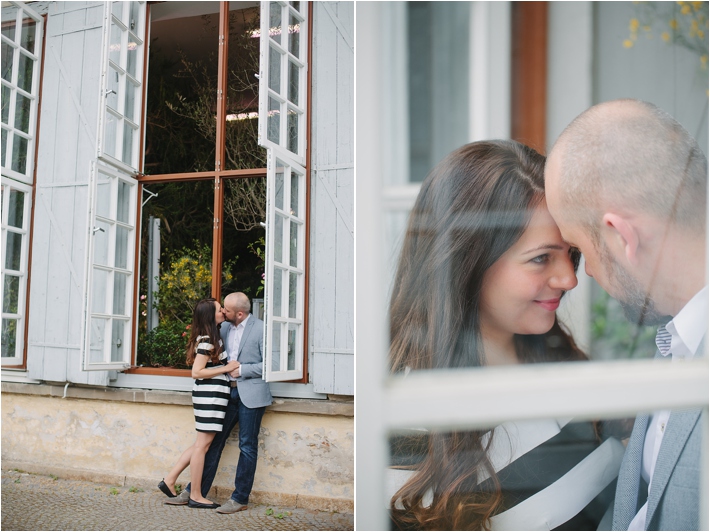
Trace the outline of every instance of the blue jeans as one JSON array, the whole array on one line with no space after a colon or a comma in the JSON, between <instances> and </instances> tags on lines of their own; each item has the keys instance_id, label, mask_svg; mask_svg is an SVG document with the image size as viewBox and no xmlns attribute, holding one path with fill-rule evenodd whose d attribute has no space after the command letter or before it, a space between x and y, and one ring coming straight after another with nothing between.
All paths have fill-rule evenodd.
<instances>
[{"instance_id":1,"label":"blue jeans","mask_svg":"<svg viewBox=\"0 0 710 532\"><path fill-rule=\"evenodd\" d=\"M239 423L239 444L240 452L235 479L235 490L230 497L238 503L246 506L253 484L257 465L258 437L261 422L266 407L250 408L244 405L240 399L238 391L238 387L230 388L231 394L226 413L222 432L217 432L206 454L202 479L202 493L205 498L210 489L217 471L220 458L228 438L237 423ZM190 490L189 483L186 490Z\"/></svg>"}]
</instances>

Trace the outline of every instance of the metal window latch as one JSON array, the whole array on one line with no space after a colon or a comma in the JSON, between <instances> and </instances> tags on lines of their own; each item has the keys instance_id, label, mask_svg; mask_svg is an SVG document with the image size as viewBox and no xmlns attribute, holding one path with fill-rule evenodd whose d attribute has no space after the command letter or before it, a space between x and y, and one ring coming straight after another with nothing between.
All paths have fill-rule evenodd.
<instances>
[{"instance_id":1,"label":"metal window latch","mask_svg":"<svg viewBox=\"0 0 710 532\"><path fill-rule=\"evenodd\" d=\"M114 90L112 89L108 89L105 91L105 95L108 96L110 94L116 94L118 93Z\"/></svg>"},{"instance_id":2,"label":"metal window latch","mask_svg":"<svg viewBox=\"0 0 710 532\"><path fill-rule=\"evenodd\" d=\"M119 339L117 339L116 345L119 349L122 345L122 341L119 337Z\"/></svg>"},{"instance_id":3,"label":"metal window latch","mask_svg":"<svg viewBox=\"0 0 710 532\"><path fill-rule=\"evenodd\" d=\"M94 234L98 232L98 231L105 232L105 230L103 228L99 227L94 227L92 230L92 234Z\"/></svg>"}]
</instances>

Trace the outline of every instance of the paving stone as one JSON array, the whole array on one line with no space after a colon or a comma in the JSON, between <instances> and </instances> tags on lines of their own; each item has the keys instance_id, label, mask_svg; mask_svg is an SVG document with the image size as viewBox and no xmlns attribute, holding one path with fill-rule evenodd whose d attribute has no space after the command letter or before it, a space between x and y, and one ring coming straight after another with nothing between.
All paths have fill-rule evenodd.
<instances>
[{"instance_id":1,"label":"paving stone","mask_svg":"<svg viewBox=\"0 0 710 532\"><path fill-rule=\"evenodd\" d=\"M183 506L164 505L166 498L158 489L130 492L130 486L123 487L23 473L12 470L2 470L1 497L2 530L323 530L354 530L354 516L350 514L320 512L296 508L274 507L263 505L250 505L247 511L222 516L213 510L193 509Z\"/></svg>"}]
</instances>

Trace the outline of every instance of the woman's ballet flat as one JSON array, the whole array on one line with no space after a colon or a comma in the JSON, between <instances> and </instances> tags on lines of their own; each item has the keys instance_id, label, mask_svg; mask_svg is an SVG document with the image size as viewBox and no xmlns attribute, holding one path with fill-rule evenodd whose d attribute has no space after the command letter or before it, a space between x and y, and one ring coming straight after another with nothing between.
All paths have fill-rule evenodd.
<instances>
[{"instance_id":1,"label":"woman's ballet flat","mask_svg":"<svg viewBox=\"0 0 710 532\"><path fill-rule=\"evenodd\" d=\"M215 509L220 507L220 505L216 503L212 503L208 504L204 503L200 503L195 501L190 498L188 501L188 507L192 508L207 509Z\"/></svg>"},{"instance_id":2,"label":"woman's ballet flat","mask_svg":"<svg viewBox=\"0 0 710 532\"><path fill-rule=\"evenodd\" d=\"M174 494L170 491L169 487L165 484L164 479L158 484L158 488L167 496L171 498L177 497L176 496L176 494Z\"/></svg>"}]
</instances>

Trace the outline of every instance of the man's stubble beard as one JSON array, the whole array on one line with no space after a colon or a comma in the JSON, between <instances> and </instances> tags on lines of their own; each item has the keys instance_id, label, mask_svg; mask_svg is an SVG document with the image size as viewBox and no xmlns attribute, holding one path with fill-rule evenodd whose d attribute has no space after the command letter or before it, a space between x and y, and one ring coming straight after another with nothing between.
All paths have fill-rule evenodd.
<instances>
[{"instance_id":1,"label":"man's stubble beard","mask_svg":"<svg viewBox=\"0 0 710 532\"><path fill-rule=\"evenodd\" d=\"M601 260L605 267L611 285L615 287L616 295L611 294L620 304L627 320L637 325L655 325L664 324L668 321L669 317L660 313L657 309L647 290L618 262L613 257L603 242L598 250Z\"/></svg>"}]
</instances>

